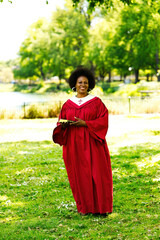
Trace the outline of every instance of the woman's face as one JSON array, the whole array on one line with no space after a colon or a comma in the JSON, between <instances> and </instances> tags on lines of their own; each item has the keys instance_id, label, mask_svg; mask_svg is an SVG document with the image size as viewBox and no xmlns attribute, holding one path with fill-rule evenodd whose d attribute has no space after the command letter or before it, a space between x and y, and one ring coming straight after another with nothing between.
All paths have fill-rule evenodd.
<instances>
[{"instance_id":1,"label":"woman's face","mask_svg":"<svg viewBox=\"0 0 160 240\"><path fill-rule=\"evenodd\" d=\"M75 85L77 93L83 95L87 95L88 91L89 85L88 79L84 76L80 76L77 80L76 85Z\"/></svg>"}]
</instances>

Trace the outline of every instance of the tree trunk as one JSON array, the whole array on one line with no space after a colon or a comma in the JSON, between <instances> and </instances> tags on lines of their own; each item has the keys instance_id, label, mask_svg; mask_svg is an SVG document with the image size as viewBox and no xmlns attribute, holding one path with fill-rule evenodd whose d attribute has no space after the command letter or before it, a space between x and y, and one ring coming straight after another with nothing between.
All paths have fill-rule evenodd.
<instances>
[{"instance_id":1,"label":"tree trunk","mask_svg":"<svg viewBox=\"0 0 160 240\"><path fill-rule=\"evenodd\" d=\"M42 64L41 62L40 67L41 78L45 81L46 77L45 73L44 73Z\"/></svg>"},{"instance_id":2,"label":"tree trunk","mask_svg":"<svg viewBox=\"0 0 160 240\"><path fill-rule=\"evenodd\" d=\"M156 68L157 80L160 81L159 65L159 49L157 41L157 33L156 30L154 34L156 41L156 52L155 56L156 64Z\"/></svg>"},{"instance_id":3,"label":"tree trunk","mask_svg":"<svg viewBox=\"0 0 160 240\"><path fill-rule=\"evenodd\" d=\"M159 57L158 48L157 50L155 58L156 56L156 69L157 81L160 81L160 77L159 68Z\"/></svg>"},{"instance_id":4,"label":"tree trunk","mask_svg":"<svg viewBox=\"0 0 160 240\"><path fill-rule=\"evenodd\" d=\"M90 69L93 74L95 74L95 69L94 65L92 61L90 61L91 66Z\"/></svg>"},{"instance_id":5,"label":"tree trunk","mask_svg":"<svg viewBox=\"0 0 160 240\"><path fill-rule=\"evenodd\" d=\"M111 82L111 70L107 73L109 74L108 78L108 82Z\"/></svg>"},{"instance_id":6,"label":"tree trunk","mask_svg":"<svg viewBox=\"0 0 160 240\"><path fill-rule=\"evenodd\" d=\"M135 83L138 83L139 81L139 69L137 70L135 70Z\"/></svg>"},{"instance_id":7,"label":"tree trunk","mask_svg":"<svg viewBox=\"0 0 160 240\"><path fill-rule=\"evenodd\" d=\"M149 74L147 74L147 75L146 78L147 76L147 81L149 81Z\"/></svg>"}]
</instances>

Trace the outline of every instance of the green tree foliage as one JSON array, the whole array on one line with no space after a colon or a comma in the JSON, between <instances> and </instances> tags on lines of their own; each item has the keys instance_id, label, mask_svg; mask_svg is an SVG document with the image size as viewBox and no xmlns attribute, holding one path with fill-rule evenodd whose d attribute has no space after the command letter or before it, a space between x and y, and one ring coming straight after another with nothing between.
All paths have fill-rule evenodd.
<instances>
[{"instance_id":1,"label":"green tree foliage","mask_svg":"<svg viewBox=\"0 0 160 240\"><path fill-rule=\"evenodd\" d=\"M112 7L114 5L114 1L112 0L87 0L87 1L89 4L89 9L92 10L96 7L99 6L103 6L107 8ZM132 0L119 0L125 4L131 4L132 2ZM80 0L73 0L73 3L76 5L82 1Z\"/></svg>"},{"instance_id":2,"label":"green tree foliage","mask_svg":"<svg viewBox=\"0 0 160 240\"><path fill-rule=\"evenodd\" d=\"M53 46L57 45L57 49L54 48L54 47L50 49L50 55L53 56L52 61L53 59L53 64L55 67L55 74L57 74L64 77L64 73L63 72L65 68L71 68L72 71L75 67L76 67L82 64L84 54L85 46L86 43L88 39L88 31L86 22L84 16L79 13L78 11L74 11L73 7L72 9L63 10L59 10L53 14L50 24L49 29L49 33L50 31L53 40L52 45ZM57 54L54 54L56 50ZM56 39L56 44L55 42Z\"/></svg>"},{"instance_id":3,"label":"green tree foliage","mask_svg":"<svg viewBox=\"0 0 160 240\"><path fill-rule=\"evenodd\" d=\"M152 10L150 6L144 1L143 0L143 4L136 4L132 6L132 8L127 7L129 6L124 7L124 8L121 13L121 21L118 27L117 28L115 40L118 47L117 51L119 51L119 47L121 46L123 54L124 54L124 58L126 58L128 65L128 67L130 67L134 70L136 82L138 81L138 77L139 69L146 69L150 68L154 61L153 57L153 42L154 41L152 32L153 30L150 24L151 21L153 21Z\"/></svg>"},{"instance_id":4,"label":"green tree foliage","mask_svg":"<svg viewBox=\"0 0 160 240\"><path fill-rule=\"evenodd\" d=\"M87 0L89 4L89 8L92 9L97 6L104 5L107 7L109 7L113 5L113 0ZM128 4L132 3L132 0L121 0L121 2ZM73 0L73 3L76 5L82 1L80 0ZM46 4L48 4L48 2L50 1L46 0ZM7 1L11 3L13 2L10 0ZM1 4L3 1L4 0L0 0Z\"/></svg>"},{"instance_id":5,"label":"green tree foliage","mask_svg":"<svg viewBox=\"0 0 160 240\"><path fill-rule=\"evenodd\" d=\"M105 42L101 42L104 49L104 45L108 46L102 53L106 60L105 62L108 67L111 66L111 69L117 69L120 75L128 75L130 70L135 73L135 82L138 82L139 70L154 69L155 74L159 69L159 45L160 41L159 32L159 14L160 4L158 6L156 1L137 0L132 6L124 6L120 4L117 4L115 9L108 12L102 10L107 22L106 24L111 25L111 28L106 28L104 35L102 30L100 34ZM102 26L102 23L99 24L99 30ZM101 70L103 69L101 66Z\"/></svg>"},{"instance_id":6,"label":"green tree foliage","mask_svg":"<svg viewBox=\"0 0 160 240\"><path fill-rule=\"evenodd\" d=\"M48 68L50 60L48 55L49 45L49 34L47 30L48 25L46 20L44 19L39 19L38 21L31 26L28 32L28 36L21 45L19 53L20 57L20 63L19 67L14 70L14 73L15 77L24 78L31 78L38 77L44 80L45 80L49 69Z\"/></svg>"},{"instance_id":7,"label":"green tree foliage","mask_svg":"<svg viewBox=\"0 0 160 240\"><path fill-rule=\"evenodd\" d=\"M50 22L48 22L44 19L39 20L31 26L28 35L27 39L23 42L19 52L20 58L20 66L14 70L15 77L24 78L38 77L45 80L47 76L52 76L57 75L61 78L66 76L67 69L69 72L79 65L81 65L84 54L84 48L86 43L88 39L88 31L86 22L84 16L77 11L72 8L63 10L59 9L55 12L54 12Z\"/></svg>"},{"instance_id":8,"label":"green tree foliage","mask_svg":"<svg viewBox=\"0 0 160 240\"><path fill-rule=\"evenodd\" d=\"M144 0L142 1L138 1L130 7L126 5L122 10L120 16L119 23L116 29L116 34L114 38L114 42L115 56L117 56L120 51L123 55L122 59L125 60L129 68L133 69L135 73L135 82L138 82L138 74L140 69L147 69L154 68L156 72L156 61L155 63L156 49L157 41L160 42L160 38L154 36L153 32L155 32L155 27L158 23L158 21L155 22L155 20L153 8L153 4L149 4L149 1ZM126 64L123 61L124 67ZM156 33L159 31L157 29Z\"/></svg>"},{"instance_id":9,"label":"green tree foliage","mask_svg":"<svg viewBox=\"0 0 160 240\"><path fill-rule=\"evenodd\" d=\"M19 65L14 71L15 77L24 78L38 78L45 79L49 77L57 75L61 78L67 78L71 71L78 66L83 64L88 66L103 80L108 73L110 82L111 71L115 71L122 76L130 75L130 70L135 73L135 83L139 78L139 70L150 71L159 74L160 25L160 3L155 0L136 0L130 5L125 5L120 1L113 0L114 7L109 10L104 8L100 9L96 9L94 13L89 13L87 1L83 0L75 7L72 6L71 0L67 0L64 10L58 9L53 14L50 20L40 19L30 27L27 37L22 44L19 53L20 56ZM94 23L98 16L97 24Z\"/></svg>"},{"instance_id":10,"label":"green tree foliage","mask_svg":"<svg viewBox=\"0 0 160 240\"><path fill-rule=\"evenodd\" d=\"M88 64L92 70L93 69L96 72L99 77L99 79L104 80L104 77L111 71L112 67L112 58L110 57L110 53L109 49L110 43L112 36L112 31L110 23L104 19L97 23L96 26L92 29L90 31L90 36L88 44L86 48L85 60Z\"/></svg>"}]
</instances>

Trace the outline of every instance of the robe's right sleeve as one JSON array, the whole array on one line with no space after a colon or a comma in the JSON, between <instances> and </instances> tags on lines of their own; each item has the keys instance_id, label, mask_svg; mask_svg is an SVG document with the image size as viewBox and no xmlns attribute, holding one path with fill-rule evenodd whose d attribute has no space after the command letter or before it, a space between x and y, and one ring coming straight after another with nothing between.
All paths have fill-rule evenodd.
<instances>
[{"instance_id":1,"label":"robe's right sleeve","mask_svg":"<svg viewBox=\"0 0 160 240\"><path fill-rule=\"evenodd\" d=\"M65 104L64 104L61 110L58 121L57 126L53 131L53 135L52 136L53 142L54 142L60 145L60 146L65 145L66 145L67 141L67 136L68 128L63 129L65 128L61 127L63 126L59 124L59 120L62 119L66 119L66 115Z\"/></svg>"}]
</instances>

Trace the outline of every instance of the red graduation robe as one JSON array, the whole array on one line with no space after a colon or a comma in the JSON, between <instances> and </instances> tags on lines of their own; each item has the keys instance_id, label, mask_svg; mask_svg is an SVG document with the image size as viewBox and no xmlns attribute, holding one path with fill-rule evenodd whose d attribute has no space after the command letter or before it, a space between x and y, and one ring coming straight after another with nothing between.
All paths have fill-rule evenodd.
<instances>
[{"instance_id":1,"label":"red graduation robe","mask_svg":"<svg viewBox=\"0 0 160 240\"><path fill-rule=\"evenodd\" d=\"M103 214L112 212L113 204L113 195L112 174L110 158L109 152L105 138L108 128L108 111L104 104L97 96L79 106L69 99L63 106L59 118L71 120L75 121L75 117L79 118L86 121L87 127L80 127L70 126L64 130L60 124L53 130L53 141L63 146L63 157L73 195L76 202L78 212L85 213L98 213Z\"/></svg>"}]
</instances>

